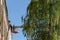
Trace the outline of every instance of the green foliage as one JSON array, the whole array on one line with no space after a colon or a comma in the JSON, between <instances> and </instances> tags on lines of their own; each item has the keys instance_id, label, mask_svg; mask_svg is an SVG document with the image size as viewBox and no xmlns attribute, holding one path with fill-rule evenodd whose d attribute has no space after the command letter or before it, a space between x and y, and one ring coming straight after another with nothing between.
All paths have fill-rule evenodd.
<instances>
[{"instance_id":1,"label":"green foliage","mask_svg":"<svg viewBox=\"0 0 60 40\"><path fill-rule=\"evenodd\" d=\"M60 24L59 26L60 22L59 23L60 18L59 20L60 14L60 0L32 0L28 7L27 8L27 14L25 18L24 19L24 23L23 27L24 25L23 32L24 34L27 38L27 40L60 40L58 37L59 37L60 35L58 36L58 31L59 29L57 28L60 28ZM58 29L58 30L57 31L57 29ZM59 33L60 33L60 32L59 31Z\"/></svg>"}]
</instances>

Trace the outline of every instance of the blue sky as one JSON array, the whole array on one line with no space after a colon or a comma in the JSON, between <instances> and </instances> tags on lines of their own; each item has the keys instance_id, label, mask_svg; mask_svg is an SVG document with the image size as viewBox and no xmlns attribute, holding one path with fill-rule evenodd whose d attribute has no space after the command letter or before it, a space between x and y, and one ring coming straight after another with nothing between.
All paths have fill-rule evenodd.
<instances>
[{"instance_id":1,"label":"blue sky","mask_svg":"<svg viewBox=\"0 0 60 40\"><path fill-rule=\"evenodd\" d=\"M26 15L26 11L27 7L30 2L30 0L9 0L5 1L7 2L8 13L8 17L11 22L12 26L13 25L21 26L23 24L21 18L21 17ZM12 34L12 40L26 40L26 39L23 34L22 31L21 27L20 29L18 28L19 29L15 29L18 30L19 33L17 34Z\"/></svg>"}]
</instances>

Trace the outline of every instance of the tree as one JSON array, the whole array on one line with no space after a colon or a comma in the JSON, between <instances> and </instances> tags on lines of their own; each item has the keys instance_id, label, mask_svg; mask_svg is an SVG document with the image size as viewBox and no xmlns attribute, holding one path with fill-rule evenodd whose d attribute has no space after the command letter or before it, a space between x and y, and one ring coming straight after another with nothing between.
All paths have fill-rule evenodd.
<instances>
[{"instance_id":1,"label":"tree","mask_svg":"<svg viewBox=\"0 0 60 40\"><path fill-rule=\"evenodd\" d=\"M23 32L24 34L27 38L27 40L60 40L58 37L60 37L58 35L60 32L58 32L58 28L60 28L59 24L60 24L59 20L60 20L59 18L60 16L59 12L60 14L60 0L31 0L31 1L28 7L27 8L27 14L25 18L22 20L24 20L24 24L23 27L24 25Z\"/></svg>"}]
</instances>

